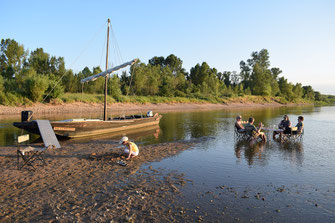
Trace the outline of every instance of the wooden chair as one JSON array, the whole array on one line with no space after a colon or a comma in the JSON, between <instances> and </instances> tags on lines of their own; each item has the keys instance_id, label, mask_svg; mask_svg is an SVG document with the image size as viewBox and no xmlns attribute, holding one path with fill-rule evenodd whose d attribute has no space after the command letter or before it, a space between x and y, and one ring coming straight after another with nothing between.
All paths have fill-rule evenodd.
<instances>
[{"instance_id":1,"label":"wooden chair","mask_svg":"<svg viewBox=\"0 0 335 223\"><path fill-rule=\"evenodd\" d=\"M25 134L27 135L22 135L18 136L17 141L17 166L19 170L26 166L30 166L35 172L36 168L34 165L36 165L35 161L41 161L43 165L47 165L44 158L44 152L49 148L54 146L42 147L35 147L29 146L29 134ZM20 158L23 160L22 164L20 164Z\"/></svg>"}]
</instances>

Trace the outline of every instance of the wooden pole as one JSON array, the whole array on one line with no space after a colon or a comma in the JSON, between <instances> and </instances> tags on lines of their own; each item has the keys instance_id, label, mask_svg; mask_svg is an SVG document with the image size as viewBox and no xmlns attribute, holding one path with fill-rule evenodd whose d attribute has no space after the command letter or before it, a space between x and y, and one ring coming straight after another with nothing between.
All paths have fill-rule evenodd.
<instances>
[{"instance_id":1,"label":"wooden pole","mask_svg":"<svg viewBox=\"0 0 335 223\"><path fill-rule=\"evenodd\" d=\"M105 90L104 97L105 95L104 100L104 121L107 121L107 93L108 76L110 75L106 75L105 80ZM108 57L109 41L109 32L110 20L108 17L107 37L107 41L106 58L106 71L108 68Z\"/></svg>"}]
</instances>

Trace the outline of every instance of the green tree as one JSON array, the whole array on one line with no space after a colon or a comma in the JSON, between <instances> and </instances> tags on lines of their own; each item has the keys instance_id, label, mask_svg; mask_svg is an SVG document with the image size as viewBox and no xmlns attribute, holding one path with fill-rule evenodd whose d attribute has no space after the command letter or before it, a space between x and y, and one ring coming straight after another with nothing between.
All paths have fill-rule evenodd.
<instances>
[{"instance_id":1,"label":"green tree","mask_svg":"<svg viewBox=\"0 0 335 223\"><path fill-rule=\"evenodd\" d=\"M33 102L37 102L41 101L44 94L46 90L49 86L49 82L47 77L39 75L35 75L28 79L26 79L26 84L27 88L28 96Z\"/></svg>"},{"instance_id":2,"label":"green tree","mask_svg":"<svg viewBox=\"0 0 335 223\"><path fill-rule=\"evenodd\" d=\"M303 86L304 94L303 93L303 98L310 100L314 100L315 99L314 96L314 91L312 87L310 86Z\"/></svg>"},{"instance_id":3,"label":"green tree","mask_svg":"<svg viewBox=\"0 0 335 223\"><path fill-rule=\"evenodd\" d=\"M320 92L316 91L314 93L314 99L317 101L322 101L323 99L323 98Z\"/></svg>"},{"instance_id":4,"label":"green tree","mask_svg":"<svg viewBox=\"0 0 335 223\"><path fill-rule=\"evenodd\" d=\"M122 95L120 81L119 77L115 74L114 74L109 78L108 89L108 94L114 98L117 99Z\"/></svg>"},{"instance_id":5,"label":"green tree","mask_svg":"<svg viewBox=\"0 0 335 223\"><path fill-rule=\"evenodd\" d=\"M54 99L58 98L64 94L64 87L59 80L59 79L56 75L52 74L51 73L48 77L48 86L45 92L47 94L45 99L48 101L50 101L50 99Z\"/></svg>"},{"instance_id":6,"label":"green tree","mask_svg":"<svg viewBox=\"0 0 335 223\"><path fill-rule=\"evenodd\" d=\"M49 56L49 54L45 52L44 52L43 48L37 48L35 51L31 52L30 56L28 60L29 62L29 66L35 70L38 74L42 74L44 75L52 73L50 65Z\"/></svg>"},{"instance_id":7,"label":"green tree","mask_svg":"<svg viewBox=\"0 0 335 223\"><path fill-rule=\"evenodd\" d=\"M298 99L303 97L304 91L302 87L302 84L300 83L296 83L296 86L295 84L292 90L293 94L293 98Z\"/></svg>"},{"instance_id":8,"label":"green tree","mask_svg":"<svg viewBox=\"0 0 335 223\"><path fill-rule=\"evenodd\" d=\"M72 70L67 70L66 73L62 79L62 85L64 86L64 90L65 92L69 92L73 93L80 92L81 90L81 84L79 79L77 75L74 75Z\"/></svg>"},{"instance_id":9,"label":"green tree","mask_svg":"<svg viewBox=\"0 0 335 223\"><path fill-rule=\"evenodd\" d=\"M205 62L203 62L201 66L198 63L196 66L191 68L190 73L190 80L191 80L193 84L197 85L201 85L202 83L207 81L208 78L210 73L210 69L209 65Z\"/></svg>"},{"instance_id":10,"label":"green tree","mask_svg":"<svg viewBox=\"0 0 335 223\"><path fill-rule=\"evenodd\" d=\"M245 88L249 88L251 84L250 81L251 83L251 74L252 68L248 66L248 64L243 61L241 61L240 64L240 75L241 83L243 84Z\"/></svg>"},{"instance_id":11,"label":"green tree","mask_svg":"<svg viewBox=\"0 0 335 223\"><path fill-rule=\"evenodd\" d=\"M280 77L282 78L279 78L278 82L280 90L280 92L281 96L285 97L289 101L293 99L293 84L289 83L284 77Z\"/></svg>"},{"instance_id":12,"label":"green tree","mask_svg":"<svg viewBox=\"0 0 335 223\"><path fill-rule=\"evenodd\" d=\"M271 84L271 79L268 70L264 70L258 63L255 63L253 67L253 71L251 76L252 86L252 93L256 95L260 95L267 96L271 95L272 91Z\"/></svg>"},{"instance_id":13,"label":"green tree","mask_svg":"<svg viewBox=\"0 0 335 223\"><path fill-rule=\"evenodd\" d=\"M132 79L130 75L127 75L127 72L123 71L121 75L120 81L121 89L121 90L124 95L127 95L131 93L131 85Z\"/></svg>"},{"instance_id":14,"label":"green tree","mask_svg":"<svg viewBox=\"0 0 335 223\"><path fill-rule=\"evenodd\" d=\"M228 87L230 84L231 86L231 72L229 71L225 71L222 73L222 77L221 79L220 77L219 80L223 81L224 84ZM219 77L221 76L221 75L218 74Z\"/></svg>"},{"instance_id":15,"label":"green tree","mask_svg":"<svg viewBox=\"0 0 335 223\"><path fill-rule=\"evenodd\" d=\"M21 71L26 60L27 54L28 56L28 51L25 51L23 45L18 44L15 40L11 39L5 39L7 40L2 39L1 42L0 47L0 74L5 78L13 78L14 75L19 73Z\"/></svg>"},{"instance_id":16,"label":"green tree","mask_svg":"<svg viewBox=\"0 0 335 223\"><path fill-rule=\"evenodd\" d=\"M3 76L0 76L0 92L4 92L5 88L4 90L4 80Z\"/></svg>"},{"instance_id":17,"label":"green tree","mask_svg":"<svg viewBox=\"0 0 335 223\"><path fill-rule=\"evenodd\" d=\"M136 95L157 95L159 91L160 83L161 85L160 70L160 66L145 65L144 63L140 63L135 66L131 69L131 74L133 82L132 86Z\"/></svg>"},{"instance_id":18,"label":"green tree","mask_svg":"<svg viewBox=\"0 0 335 223\"><path fill-rule=\"evenodd\" d=\"M50 59L50 72L57 76L59 78L63 76L66 72L65 66L65 62L63 57L59 57L57 58L54 56L53 55Z\"/></svg>"}]
</instances>

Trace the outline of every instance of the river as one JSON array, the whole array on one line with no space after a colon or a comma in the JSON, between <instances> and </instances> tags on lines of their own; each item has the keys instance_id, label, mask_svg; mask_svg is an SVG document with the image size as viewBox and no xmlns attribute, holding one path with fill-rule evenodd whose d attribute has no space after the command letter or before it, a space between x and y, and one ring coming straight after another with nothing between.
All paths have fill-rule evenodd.
<instances>
[{"instance_id":1,"label":"river","mask_svg":"<svg viewBox=\"0 0 335 223\"><path fill-rule=\"evenodd\" d=\"M184 198L179 201L186 207L198 206L197 212L209 221L218 219L218 215L222 215L226 221L287 222L334 222L335 216L335 137L335 106L326 107L290 107L249 109L245 108L226 110L168 113L164 115L159 128L152 128L142 132L129 133L129 138L133 140L138 144L151 144L174 141L198 139L196 146L177 155L151 164L155 168L183 173L190 183L186 184L182 192ZM284 114L288 115L294 126L297 122L297 117L301 115L305 118L304 124L305 128L304 134L301 142L293 143L282 143L275 141L270 137L266 144L258 144L251 146L247 143L236 140L234 136L234 124L235 118L239 113L245 119L251 116L255 117L255 123L261 122L266 126L278 125ZM16 116L10 118L2 116L0 120L0 146L14 145L14 136L22 133L10 125L21 118ZM60 120L69 117L61 116L45 116L40 118L44 118ZM109 138L116 141L120 136L114 135ZM71 143L71 141L61 141L61 143ZM85 139L90 141L101 139Z\"/></svg>"}]
</instances>

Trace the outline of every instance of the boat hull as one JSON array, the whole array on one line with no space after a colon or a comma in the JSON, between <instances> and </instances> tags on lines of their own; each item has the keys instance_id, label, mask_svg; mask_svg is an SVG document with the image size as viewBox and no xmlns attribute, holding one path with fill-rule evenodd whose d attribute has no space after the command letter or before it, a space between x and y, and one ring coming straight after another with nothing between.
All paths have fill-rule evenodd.
<instances>
[{"instance_id":1,"label":"boat hull","mask_svg":"<svg viewBox=\"0 0 335 223\"><path fill-rule=\"evenodd\" d=\"M154 117L147 117L130 119L102 121L103 120L81 120L77 121L75 120L71 121L67 120L63 121L56 121L50 123L56 135L61 136L73 138L85 137L90 136L98 135L115 132L120 132L126 130L146 127L156 125L158 125L160 120L162 116L161 115ZM34 120L30 122L14 122L13 124L14 126L35 134L40 134L37 124Z\"/></svg>"}]
</instances>

